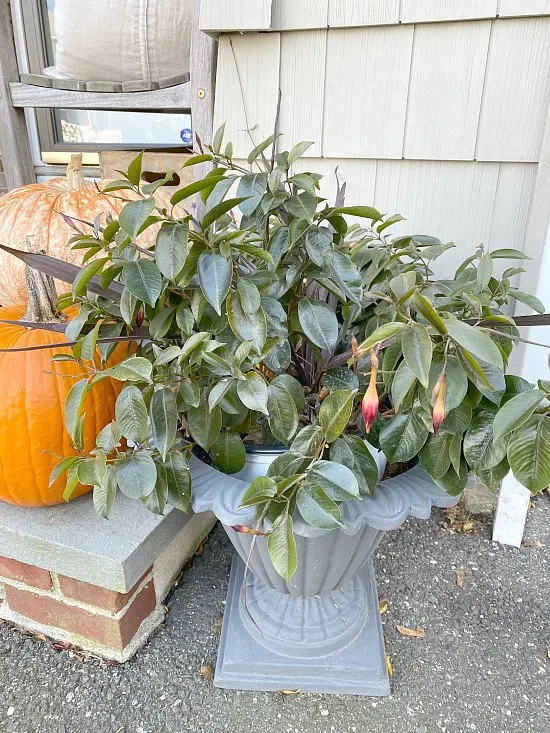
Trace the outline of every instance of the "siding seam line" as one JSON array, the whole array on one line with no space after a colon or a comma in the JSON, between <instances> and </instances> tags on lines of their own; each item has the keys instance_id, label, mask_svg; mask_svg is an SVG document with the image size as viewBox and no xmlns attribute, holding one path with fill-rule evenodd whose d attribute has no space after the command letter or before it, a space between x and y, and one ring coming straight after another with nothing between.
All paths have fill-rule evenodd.
<instances>
[{"instance_id":1,"label":"siding seam line","mask_svg":"<svg viewBox=\"0 0 550 733\"><path fill-rule=\"evenodd\" d=\"M486 60L483 80L481 101L479 111L474 150L474 155L473 160L478 161L478 151L481 123L486 102L487 80L489 67L489 63L492 49L495 20L490 20L491 24L487 49Z\"/></svg>"},{"instance_id":2,"label":"siding seam line","mask_svg":"<svg viewBox=\"0 0 550 733\"><path fill-rule=\"evenodd\" d=\"M417 25L414 23L413 30L413 35L412 39L409 70L407 91L406 110L404 123L402 144L401 153L401 159L405 160L405 149L407 137L407 133L409 120L411 85L413 70L415 55L416 37Z\"/></svg>"}]
</instances>

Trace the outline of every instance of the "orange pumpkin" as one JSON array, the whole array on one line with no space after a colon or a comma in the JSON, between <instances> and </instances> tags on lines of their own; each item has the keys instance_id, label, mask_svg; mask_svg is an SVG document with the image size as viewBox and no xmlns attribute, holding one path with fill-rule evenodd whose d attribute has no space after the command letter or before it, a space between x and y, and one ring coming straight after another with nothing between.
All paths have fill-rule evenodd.
<instances>
[{"instance_id":1,"label":"orange pumpkin","mask_svg":"<svg viewBox=\"0 0 550 733\"><path fill-rule=\"evenodd\" d=\"M51 472L61 457L76 455L64 425L64 406L66 397L72 386L86 371L74 362L51 362L52 355L70 353L69 347L0 353L0 500L24 506L40 506L62 503L66 477L58 478L52 486L48 486ZM87 453L94 448L96 434L113 419L115 402L122 385L114 380L106 379L96 384L86 398L84 409L86 416L84 434L84 448ZM29 279L36 284L29 291L29 306L27 310L17 306L0 308L0 320L46 321L58 320L51 305L54 300L52 279L29 269ZM15 349L64 342L64 335L56 332L30 329L16 324L0 323L0 349ZM118 347L109 361L109 365L124 358L128 345ZM73 494L73 498L89 491L91 487L79 485Z\"/></svg>"},{"instance_id":2,"label":"orange pumpkin","mask_svg":"<svg viewBox=\"0 0 550 733\"><path fill-rule=\"evenodd\" d=\"M132 191L125 190L117 191L116 196L101 195L94 183L84 178L81 171L82 155L72 155L65 178L53 178L44 183L31 184L12 190L0 199L0 242L14 248L23 250L27 248L26 242L28 237L33 251L41 251L69 262L80 264L83 254L82 250L71 250L67 241L77 233L64 220L60 213L86 221L92 221L99 213L117 216L127 200L136 198ZM6 252L0 252L0 306L25 305L27 301L24 263ZM77 222L77 226L86 233L91 233L90 228ZM57 283L59 293L68 290L66 284Z\"/></svg>"}]
</instances>

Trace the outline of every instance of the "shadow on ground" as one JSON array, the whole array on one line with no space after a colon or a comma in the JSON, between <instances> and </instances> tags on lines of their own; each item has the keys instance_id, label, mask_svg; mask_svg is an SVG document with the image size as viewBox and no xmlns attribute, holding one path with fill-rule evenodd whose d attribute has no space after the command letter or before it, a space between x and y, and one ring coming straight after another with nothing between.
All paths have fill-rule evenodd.
<instances>
[{"instance_id":1,"label":"shadow on ground","mask_svg":"<svg viewBox=\"0 0 550 733\"><path fill-rule=\"evenodd\" d=\"M472 534L455 534L441 527L441 515L435 512L429 522L410 521L400 530L389 535L377 553L378 592L387 594L388 610L383 617L394 672L391 697L384 699L299 694L290 696L218 690L200 675L201 665L215 664L219 625L226 591L231 551L222 529L217 527L205 548L170 597L167 623L133 661L122 667L102 667L70 657L3 624L0 628L0 732L19 733L338 733L547 733L550 729L550 596L548 550L550 543L550 500L541 496L529 514L525 546L520 551L492 544L489 525L476 525ZM396 625L425 628L426 639L405 638L396 631ZM463 589L458 589L456 569L464 569Z\"/></svg>"}]
</instances>

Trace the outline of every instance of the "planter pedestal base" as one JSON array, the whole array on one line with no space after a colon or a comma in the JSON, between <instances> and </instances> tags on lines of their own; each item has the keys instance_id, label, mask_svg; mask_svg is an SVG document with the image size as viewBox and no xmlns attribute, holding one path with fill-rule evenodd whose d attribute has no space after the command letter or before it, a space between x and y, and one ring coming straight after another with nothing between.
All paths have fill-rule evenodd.
<instances>
[{"instance_id":1,"label":"planter pedestal base","mask_svg":"<svg viewBox=\"0 0 550 733\"><path fill-rule=\"evenodd\" d=\"M372 562L368 561L352 582L327 596L307 598L280 594L265 587L249 573L247 579L246 603L250 614L244 609L242 588L245 563L235 555L232 565L214 683L220 688L262 691L299 690L304 692L382 696L389 694L389 683L377 592ZM264 635L254 619L261 620L262 603L269 602L271 593L285 608L284 619L288 620L277 639L268 613ZM342 629L343 646L331 650L330 637L334 637L334 629L349 622L353 627L348 634ZM292 646L292 634L296 634L296 644Z\"/></svg>"}]
</instances>

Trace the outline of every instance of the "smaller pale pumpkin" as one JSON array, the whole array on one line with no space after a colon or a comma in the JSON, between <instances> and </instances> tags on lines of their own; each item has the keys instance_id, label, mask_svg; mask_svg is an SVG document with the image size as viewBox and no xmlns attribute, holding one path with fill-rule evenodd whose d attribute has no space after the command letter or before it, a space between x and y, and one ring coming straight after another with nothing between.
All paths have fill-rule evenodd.
<instances>
[{"instance_id":1,"label":"smaller pale pumpkin","mask_svg":"<svg viewBox=\"0 0 550 733\"><path fill-rule=\"evenodd\" d=\"M54 178L42 183L31 184L12 190L0 198L0 242L13 248L24 250L29 240L33 249L75 264L81 264L82 250L71 250L68 241L76 233L60 214L92 223L98 214L117 216L127 201L135 198L135 193L127 190L117 191L116 196L103 195L93 181L84 178L81 171L82 155L77 153L71 157L65 178ZM25 267L21 261L7 253L0 251L0 306L26 305ZM91 233L91 229L85 225L75 222L86 234ZM58 293L68 290L66 284L58 283Z\"/></svg>"},{"instance_id":2,"label":"smaller pale pumpkin","mask_svg":"<svg viewBox=\"0 0 550 733\"><path fill-rule=\"evenodd\" d=\"M18 324L0 323L0 500L24 506L38 506L62 503L65 484L65 477L58 478L52 486L48 486L51 472L61 458L78 454L72 447L64 423L64 411L65 399L75 381L83 376L85 369L74 362L51 362L54 354L69 354L71 349L60 347L29 351L14 351L10 350L64 342L64 335L57 332L27 328ZM64 319L55 313L55 291L52 278L29 268L28 273L29 304L26 312L22 307L0 308L0 320L21 320L29 322L59 322ZM84 449L87 454L93 449L97 433L113 419L115 402L121 387L121 383L108 379L99 382L87 396L84 407L86 415L84 435ZM116 350L108 364L114 363L125 356L128 345ZM92 487L79 485L73 494L72 499L88 491Z\"/></svg>"}]
</instances>

